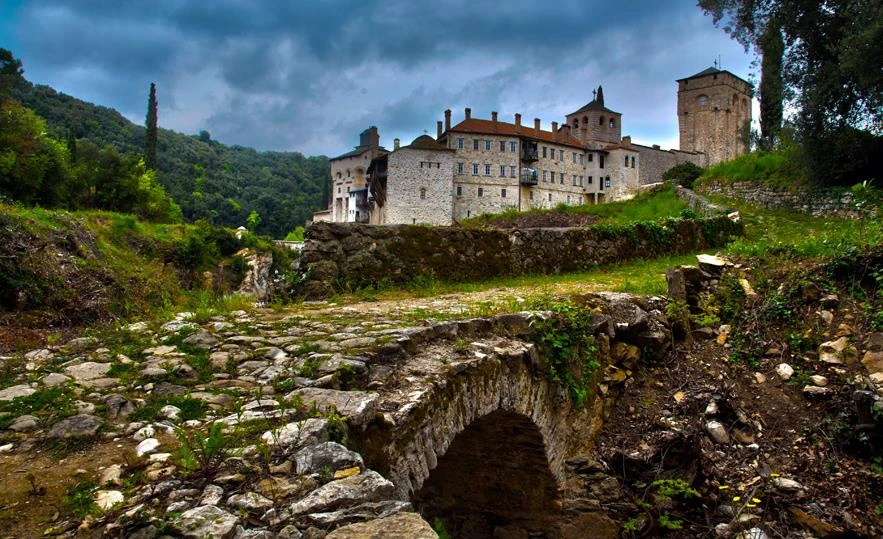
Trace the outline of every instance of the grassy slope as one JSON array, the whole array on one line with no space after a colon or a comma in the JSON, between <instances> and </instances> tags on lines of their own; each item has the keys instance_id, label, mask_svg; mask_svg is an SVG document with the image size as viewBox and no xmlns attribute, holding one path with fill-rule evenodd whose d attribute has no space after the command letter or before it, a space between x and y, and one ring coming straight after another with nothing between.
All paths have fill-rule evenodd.
<instances>
[{"instance_id":1,"label":"grassy slope","mask_svg":"<svg viewBox=\"0 0 883 539\"><path fill-rule=\"evenodd\" d=\"M44 332L63 327L89 325L115 319L146 319L166 317L175 310L203 308L223 299L216 295L235 283L213 279L209 289L203 279L203 270L216 270L223 263L227 278L241 277L244 265L230 254L242 247L232 236L219 229L212 230L231 239L223 256L217 249L209 249L193 254L193 244L200 248L214 241L203 229L190 225L143 224L131 215L100 211L69 212L0 204L0 325L6 329L0 343L0 349L14 347L22 335L15 332L20 329L36 329Z\"/></svg>"},{"instance_id":2,"label":"grassy slope","mask_svg":"<svg viewBox=\"0 0 883 539\"><path fill-rule=\"evenodd\" d=\"M661 219L680 217L682 212L688 208L684 202L677 198L674 190L670 188L664 188L639 194L633 199L594 205L589 204L581 205L559 205L551 209L536 209L523 212L512 210L496 214L484 214L461 221L460 225L466 227L493 226L498 222L511 219L521 215L540 215L554 213L577 216L585 215L599 217L598 224L617 225L629 224L644 221L655 221Z\"/></svg>"}]
</instances>

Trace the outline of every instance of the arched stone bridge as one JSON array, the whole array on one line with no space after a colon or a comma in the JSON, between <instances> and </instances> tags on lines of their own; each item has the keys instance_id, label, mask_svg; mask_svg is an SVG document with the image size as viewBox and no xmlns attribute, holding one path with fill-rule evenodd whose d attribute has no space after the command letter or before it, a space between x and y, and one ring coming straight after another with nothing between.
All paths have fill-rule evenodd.
<instances>
[{"instance_id":1,"label":"arched stone bridge","mask_svg":"<svg viewBox=\"0 0 883 539\"><path fill-rule=\"evenodd\" d=\"M618 294L603 294L582 298L585 308L594 310L594 334L600 357L596 384L584 406L575 406L564 387L550 378L548 363L533 343L534 321L548 313L522 313L438 324L414 330L379 351L366 384L368 391L329 394L329 390L309 389L299 390L305 402L315 401L319 407L333 404L349 421L351 446L358 448L367 465L393 482L397 499L410 501L429 523L439 517L452 536L460 538L503 537L585 537L586 526L599 526L596 537L616 533L599 509L586 501L572 479L574 464L589 459L594 437L601 428L605 408L644 350L663 354L671 341L658 307L641 298Z\"/></svg>"}]
</instances>

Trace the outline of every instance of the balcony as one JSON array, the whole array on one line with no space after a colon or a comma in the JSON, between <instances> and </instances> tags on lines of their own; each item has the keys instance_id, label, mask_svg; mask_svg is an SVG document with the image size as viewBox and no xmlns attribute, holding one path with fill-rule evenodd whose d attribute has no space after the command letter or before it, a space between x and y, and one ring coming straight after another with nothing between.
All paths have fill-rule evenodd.
<instances>
[{"instance_id":1,"label":"balcony","mask_svg":"<svg viewBox=\"0 0 883 539\"><path fill-rule=\"evenodd\" d=\"M522 168L520 177L520 181L521 185L534 186L538 184L538 175L536 169L526 168Z\"/></svg>"},{"instance_id":2,"label":"balcony","mask_svg":"<svg viewBox=\"0 0 883 539\"><path fill-rule=\"evenodd\" d=\"M538 149L536 141L522 140L521 147L521 161L526 162L534 162L538 160Z\"/></svg>"}]
</instances>

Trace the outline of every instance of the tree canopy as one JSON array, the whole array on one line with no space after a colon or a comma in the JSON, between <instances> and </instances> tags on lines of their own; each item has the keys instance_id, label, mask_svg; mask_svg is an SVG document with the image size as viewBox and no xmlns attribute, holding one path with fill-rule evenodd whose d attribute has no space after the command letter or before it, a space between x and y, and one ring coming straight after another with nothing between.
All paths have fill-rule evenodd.
<instances>
[{"instance_id":1,"label":"tree canopy","mask_svg":"<svg viewBox=\"0 0 883 539\"><path fill-rule=\"evenodd\" d=\"M832 0L821 2L802 0L700 0L698 5L743 46L768 54L782 53L781 65L763 66L772 75L780 68L783 86L781 94L791 111L790 123L803 150L802 157L810 174L823 181L853 182L878 175L880 166L881 136L883 132L883 47L883 3L878 0ZM769 129L775 122L775 109L769 109L772 115L767 123ZM836 149L858 159L846 160L846 154L832 154ZM774 96L778 93L774 87L765 91Z\"/></svg>"},{"instance_id":2,"label":"tree canopy","mask_svg":"<svg viewBox=\"0 0 883 539\"><path fill-rule=\"evenodd\" d=\"M256 233L282 238L294 228L305 223L324 203L326 177L331 173L327 157L306 157L296 152L260 152L240 146L227 146L212 139L208 132L190 136L158 127L156 182L179 204L186 221L204 219L214 224L235 228L246 225L249 214L254 211L262 217ZM113 109L94 105L56 91L48 86L34 85L23 79L15 87L13 94L21 103L43 118L49 135L57 140L69 141L72 131L77 154L82 154L84 145L90 143L101 149L110 147L121 156L132 156L135 163L145 152L146 128L131 122Z\"/></svg>"}]
</instances>

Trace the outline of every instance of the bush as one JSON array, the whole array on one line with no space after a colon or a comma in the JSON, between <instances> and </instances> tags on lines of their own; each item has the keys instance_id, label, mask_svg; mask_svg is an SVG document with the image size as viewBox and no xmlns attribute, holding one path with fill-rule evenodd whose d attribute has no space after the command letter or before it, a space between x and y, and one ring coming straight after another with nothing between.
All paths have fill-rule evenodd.
<instances>
[{"instance_id":1,"label":"bush","mask_svg":"<svg viewBox=\"0 0 883 539\"><path fill-rule=\"evenodd\" d=\"M691 162L683 162L669 169L663 173L662 178L665 181L682 186L692 190L696 179L700 177L705 172L703 168Z\"/></svg>"}]
</instances>

